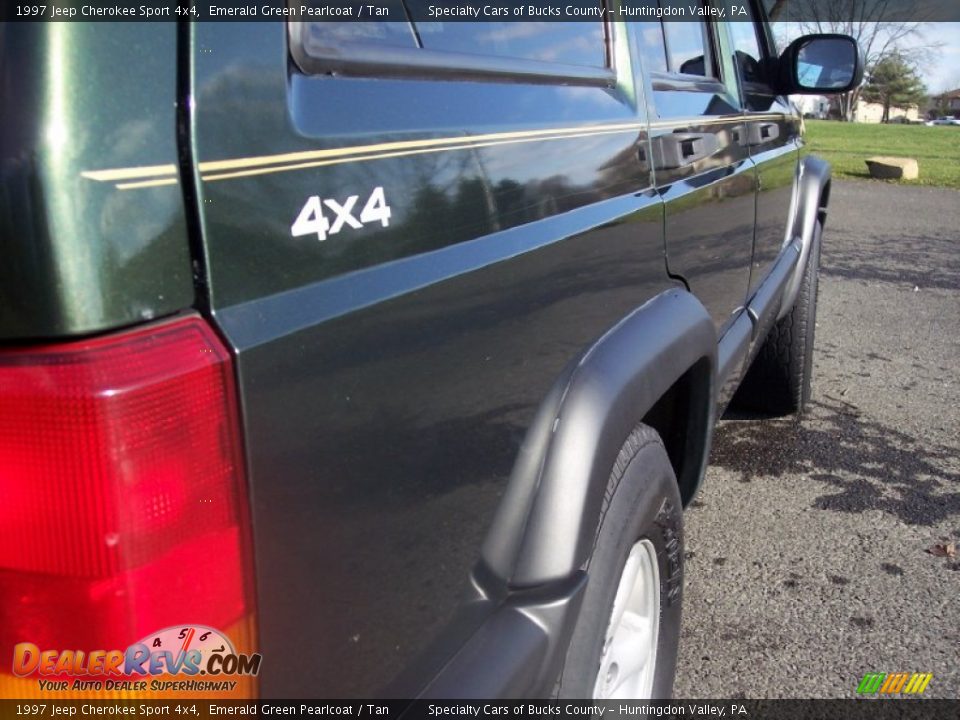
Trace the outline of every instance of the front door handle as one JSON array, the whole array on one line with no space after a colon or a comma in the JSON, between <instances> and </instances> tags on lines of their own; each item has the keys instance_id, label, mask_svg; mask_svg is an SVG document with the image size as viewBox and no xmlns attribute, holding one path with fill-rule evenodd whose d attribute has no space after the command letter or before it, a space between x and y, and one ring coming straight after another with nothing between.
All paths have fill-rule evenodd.
<instances>
[{"instance_id":1,"label":"front door handle","mask_svg":"<svg viewBox=\"0 0 960 720\"><path fill-rule=\"evenodd\" d=\"M776 139L779 135L779 124L774 122L765 122L761 123L749 123L749 144L752 146L760 145Z\"/></svg>"},{"instance_id":2,"label":"front door handle","mask_svg":"<svg viewBox=\"0 0 960 720\"><path fill-rule=\"evenodd\" d=\"M720 143L715 133L685 133L679 132L658 136L653 143L656 167L663 169L672 169L688 166L712 155L720 149Z\"/></svg>"}]
</instances>

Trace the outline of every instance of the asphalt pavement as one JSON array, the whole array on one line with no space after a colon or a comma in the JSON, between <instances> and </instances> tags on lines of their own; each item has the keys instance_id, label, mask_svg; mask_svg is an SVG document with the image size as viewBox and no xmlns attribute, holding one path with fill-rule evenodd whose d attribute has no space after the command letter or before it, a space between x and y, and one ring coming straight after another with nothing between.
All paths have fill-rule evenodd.
<instances>
[{"instance_id":1,"label":"asphalt pavement","mask_svg":"<svg viewBox=\"0 0 960 720\"><path fill-rule=\"evenodd\" d=\"M960 556L942 556L952 543L960 547L960 191L939 188L905 187L873 182L835 182L823 242L812 407L803 419L724 418L717 427L710 467L701 493L686 514L686 578L681 649L674 695L680 698L850 698L866 672L933 672L925 697L960 698Z\"/></svg>"}]
</instances>

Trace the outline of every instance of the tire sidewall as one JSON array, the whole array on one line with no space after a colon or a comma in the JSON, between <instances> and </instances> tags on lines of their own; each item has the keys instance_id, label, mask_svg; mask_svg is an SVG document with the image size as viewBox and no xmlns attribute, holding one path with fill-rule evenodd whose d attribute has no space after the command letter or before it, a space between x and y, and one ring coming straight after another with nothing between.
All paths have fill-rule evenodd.
<instances>
[{"instance_id":1,"label":"tire sidewall","mask_svg":"<svg viewBox=\"0 0 960 720\"><path fill-rule=\"evenodd\" d=\"M813 355L814 351L819 282L819 271L822 229L822 224L818 221L815 226L806 273L804 279L799 311L804 313L803 322L804 330L802 360L802 378L798 403L798 408L801 413L808 404L812 391Z\"/></svg>"},{"instance_id":2,"label":"tire sidewall","mask_svg":"<svg viewBox=\"0 0 960 720\"><path fill-rule=\"evenodd\" d=\"M631 460L617 482L606 511L601 520L593 553L588 566L588 584L559 684L559 697L588 698L592 696L614 599L627 558L634 544L641 539L648 539L655 549L660 579L660 602L659 627L653 691L653 699L668 699L672 693L680 631L683 577L683 547L682 506L673 470L656 433L648 429L655 439L642 447Z\"/></svg>"}]
</instances>

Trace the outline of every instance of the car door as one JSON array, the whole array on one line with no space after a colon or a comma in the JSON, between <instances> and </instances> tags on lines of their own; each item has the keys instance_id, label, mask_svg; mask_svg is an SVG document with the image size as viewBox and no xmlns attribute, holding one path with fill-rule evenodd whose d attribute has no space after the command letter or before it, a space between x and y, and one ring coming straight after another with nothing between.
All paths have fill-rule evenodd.
<instances>
[{"instance_id":1,"label":"car door","mask_svg":"<svg viewBox=\"0 0 960 720\"><path fill-rule=\"evenodd\" d=\"M755 239L749 291L750 298L769 274L788 240L786 236L799 160L800 118L786 97L778 96L769 75L775 63L775 48L763 8L757 0L725 4L725 10L738 20L727 24L730 48L739 81L749 155L757 170L758 186Z\"/></svg>"},{"instance_id":2,"label":"car door","mask_svg":"<svg viewBox=\"0 0 960 720\"><path fill-rule=\"evenodd\" d=\"M645 71L649 101L651 150L655 184L665 204L665 230L667 263L670 274L683 279L711 314L720 342L719 375L732 383L749 338L750 323L743 310L749 283L755 216L756 175L749 154L733 70L721 54L718 31L711 21L687 21L637 22L633 24ZM690 6L677 0L658 0L661 13Z\"/></svg>"}]
</instances>

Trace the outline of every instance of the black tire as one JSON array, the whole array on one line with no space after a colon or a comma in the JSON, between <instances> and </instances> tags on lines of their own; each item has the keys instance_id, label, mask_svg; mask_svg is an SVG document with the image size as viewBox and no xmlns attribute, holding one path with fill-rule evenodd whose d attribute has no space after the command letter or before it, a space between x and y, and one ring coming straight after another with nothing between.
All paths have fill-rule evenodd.
<instances>
[{"instance_id":1,"label":"black tire","mask_svg":"<svg viewBox=\"0 0 960 720\"><path fill-rule=\"evenodd\" d=\"M748 371L734 399L735 406L774 415L803 414L811 395L813 362L818 294L818 283L822 226L819 220L816 225L804 276L793 307L790 312L774 325Z\"/></svg>"},{"instance_id":2,"label":"black tire","mask_svg":"<svg viewBox=\"0 0 960 720\"><path fill-rule=\"evenodd\" d=\"M675 672L680 631L683 578L683 537L681 500L675 475L659 435L650 427L639 425L624 443L608 482L600 517L594 548L587 568L588 578L584 599L558 684L558 695L563 698L591 698L600 666L604 642L616 592L628 556L633 545L641 539L649 539L655 548L660 581L660 620L652 697L665 699L671 696Z\"/></svg>"}]
</instances>

